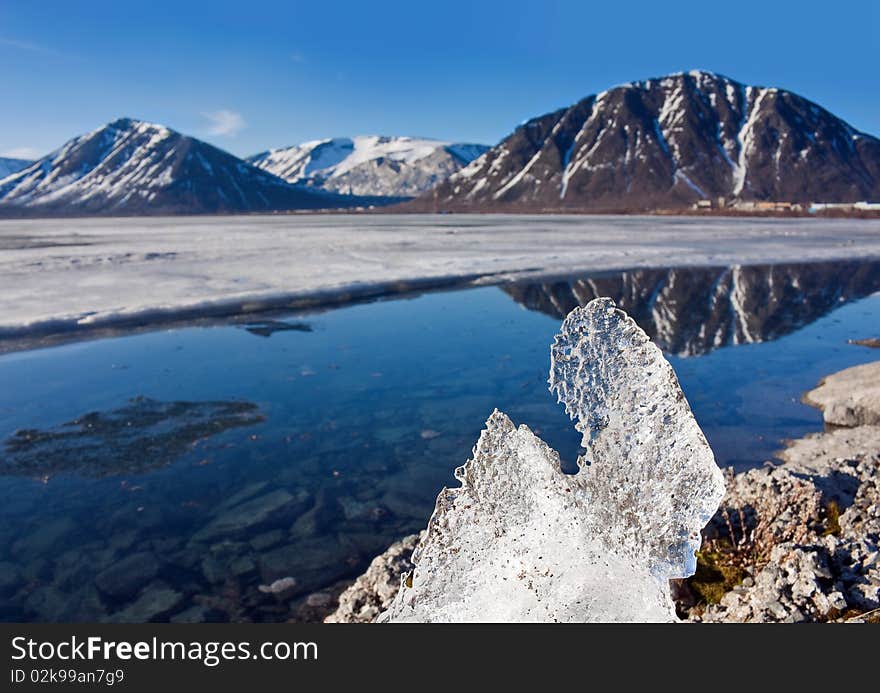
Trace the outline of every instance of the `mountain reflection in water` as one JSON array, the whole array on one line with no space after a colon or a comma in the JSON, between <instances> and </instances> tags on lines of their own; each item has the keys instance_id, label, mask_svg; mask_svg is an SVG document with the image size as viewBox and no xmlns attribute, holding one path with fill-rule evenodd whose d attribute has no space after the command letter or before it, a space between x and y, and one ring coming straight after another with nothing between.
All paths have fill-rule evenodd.
<instances>
[{"instance_id":1,"label":"mountain reflection in water","mask_svg":"<svg viewBox=\"0 0 880 693\"><path fill-rule=\"evenodd\" d=\"M843 304L880 291L880 260L849 260L812 263L636 270L587 278L512 284L503 290L524 307L561 319L573 309L601 296L609 296L631 316L665 352L682 356L702 355L723 346L770 341L788 334L818 319Z\"/></svg>"}]
</instances>

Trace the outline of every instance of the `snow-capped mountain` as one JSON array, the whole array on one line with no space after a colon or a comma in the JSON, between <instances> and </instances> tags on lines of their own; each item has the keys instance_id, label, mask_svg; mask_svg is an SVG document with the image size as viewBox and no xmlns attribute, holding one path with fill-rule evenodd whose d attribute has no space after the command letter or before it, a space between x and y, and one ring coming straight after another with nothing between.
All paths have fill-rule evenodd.
<instances>
[{"instance_id":1,"label":"snow-capped mountain","mask_svg":"<svg viewBox=\"0 0 880 693\"><path fill-rule=\"evenodd\" d=\"M312 141L295 146L267 151L250 157L249 162L290 182L341 194L402 198L416 196L432 188L485 152L489 148L482 145L444 142L435 140L406 137L359 136L351 138L337 138Z\"/></svg>"},{"instance_id":2,"label":"snow-capped mountain","mask_svg":"<svg viewBox=\"0 0 880 693\"><path fill-rule=\"evenodd\" d=\"M508 137L412 205L432 210L503 209L580 209L629 210L684 207L699 199L764 200L798 202L880 200L880 140L857 130L819 106L794 93L774 88L748 86L711 72L695 71L622 85L588 97L574 105L527 121Z\"/></svg>"},{"instance_id":3,"label":"snow-capped mountain","mask_svg":"<svg viewBox=\"0 0 880 693\"><path fill-rule=\"evenodd\" d=\"M292 185L213 146L160 125L126 118L122 118L69 141L59 149L0 181L0 215L185 214L224 212L244 212L349 206L357 201L340 196L329 195Z\"/></svg>"},{"instance_id":4,"label":"snow-capped mountain","mask_svg":"<svg viewBox=\"0 0 880 693\"><path fill-rule=\"evenodd\" d=\"M0 157L0 180L12 174L25 168L33 163L33 161L15 158L4 157Z\"/></svg>"},{"instance_id":5,"label":"snow-capped mountain","mask_svg":"<svg viewBox=\"0 0 880 693\"><path fill-rule=\"evenodd\" d=\"M572 310L602 296L610 297L637 322L664 351L686 356L704 354L723 346L774 340L807 325L846 302L862 298L880 290L880 262L869 260L842 260L795 264L636 270L578 280L511 284L503 288L515 301L528 308L562 319Z\"/></svg>"}]
</instances>

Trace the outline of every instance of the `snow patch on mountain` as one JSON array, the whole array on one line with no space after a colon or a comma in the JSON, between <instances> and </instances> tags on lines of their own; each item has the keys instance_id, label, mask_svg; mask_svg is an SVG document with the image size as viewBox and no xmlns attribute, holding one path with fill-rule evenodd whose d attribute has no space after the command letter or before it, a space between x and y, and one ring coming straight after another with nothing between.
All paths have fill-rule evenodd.
<instances>
[{"instance_id":1,"label":"snow patch on mountain","mask_svg":"<svg viewBox=\"0 0 880 693\"><path fill-rule=\"evenodd\" d=\"M296 146L270 150L250 157L248 161L258 167L282 178L288 182L339 193L368 196L409 197L423 193L461 169L483 154L489 148L482 145L465 143L454 143L422 138L365 135L349 138L345 137L310 141Z\"/></svg>"}]
</instances>

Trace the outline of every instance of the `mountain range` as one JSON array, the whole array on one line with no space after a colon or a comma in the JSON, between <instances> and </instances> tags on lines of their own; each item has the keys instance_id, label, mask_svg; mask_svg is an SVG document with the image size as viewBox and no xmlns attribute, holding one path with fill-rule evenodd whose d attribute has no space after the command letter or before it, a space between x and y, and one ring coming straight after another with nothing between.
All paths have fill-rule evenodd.
<instances>
[{"instance_id":1,"label":"mountain range","mask_svg":"<svg viewBox=\"0 0 880 693\"><path fill-rule=\"evenodd\" d=\"M701 199L732 201L851 202L880 199L880 140L857 130L818 105L794 93L780 89L750 86L710 72L696 71L625 84L586 98L571 106L528 120L494 147L410 206L423 211L505 211L574 210L631 211L686 207Z\"/></svg>"},{"instance_id":2,"label":"mountain range","mask_svg":"<svg viewBox=\"0 0 880 693\"><path fill-rule=\"evenodd\" d=\"M73 139L36 162L0 158L0 216L52 216L239 213L365 207L403 202L398 209L413 212L466 211L482 212L599 211L681 210L702 199L721 206L748 201L845 202L880 201L880 140L859 131L816 104L787 90L746 85L712 72L695 71L621 85L525 122L494 147L407 137L360 136L319 140L257 154L244 160L211 145L157 124L124 117Z\"/></svg>"},{"instance_id":3,"label":"mountain range","mask_svg":"<svg viewBox=\"0 0 880 693\"><path fill-rule=\"evenodd\" d=\"M71 140L47 156L0 180L0 214L27 216L112 215L225 213L344 207L352 206L362 201L294 186L218 148L160 125L126 118L122 118Z\"/></svg>"},{"instance_id":4,"label":"mountain range","mask_svg":"<svg viewBox=\"0 0 880 693\"><path fill-rule=\"evenodd\" d=\"M351 138L336 138L313 141L290 147L267 151L248 158L248 162L289 182L336 193L360 196L381 196L391 198L414 197L429 190L488 150L486 145L444 142L430 139L406 137L359 136Z\"/></svg>"}]
</instances>

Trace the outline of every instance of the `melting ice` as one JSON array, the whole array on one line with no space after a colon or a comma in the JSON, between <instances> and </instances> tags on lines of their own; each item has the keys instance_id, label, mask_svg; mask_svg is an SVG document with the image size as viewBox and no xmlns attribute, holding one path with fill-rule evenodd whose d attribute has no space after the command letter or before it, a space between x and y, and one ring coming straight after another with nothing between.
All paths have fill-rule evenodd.
<instances>
[{"instance_id":1,"label":"melting ice","mask_svg":"<svg viewBox=\"0 0 880 693\"><path fill-rule=\"evenodd\" d=\"M569 313L551 348L550 387L582 433L584 450L576 475L563 475L558 454L523 425L517 427L497 409L488 420L469 462L455 471L461 486L441 491L427 533L413 555L414 570L404 577L399 594L379 621L487 621L498 622L675 621L668 580L693 574L701 529L716 511L725 487L711 450L690 409L671 366L636 323L608 299L600 298Z\"/></svg>"}]
</instances>

